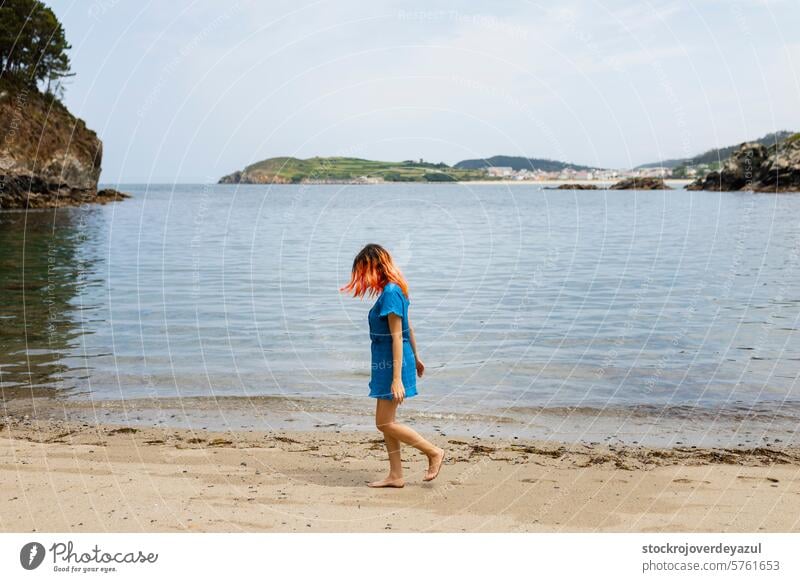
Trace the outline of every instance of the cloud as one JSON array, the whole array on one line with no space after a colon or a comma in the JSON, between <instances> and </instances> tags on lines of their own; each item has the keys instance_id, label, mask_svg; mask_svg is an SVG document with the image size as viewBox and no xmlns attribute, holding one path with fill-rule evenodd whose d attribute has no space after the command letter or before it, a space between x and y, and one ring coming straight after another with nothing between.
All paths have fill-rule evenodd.
<instances>
[{"instance_id":1,"label":"cloud","mask_svg":"<svg viewBox=\"0 0 800 582\"><path fill-rule=\"evenodd\" d=\"M453 162L463 157L501 153L562 158L594 165L617 166L683 154L687 142L700 151L718 143L721 135L762 134L796 118L798 50L794 39L800 4L792 1L705 0L688 3L667 0L586 2L575 0L539 5L527 2L357 1L235 0L222 9L212 0L138 5L108 2L94 20L86 17L87 5L77 1L55 0L54 9L63 17L77 75L68 88L67 101L105 140L104 177L147 176L189 178L234 169L259 158L283 154L322 155L355 149L365 157L434 159Z\"/></svg>"}]
</instances>

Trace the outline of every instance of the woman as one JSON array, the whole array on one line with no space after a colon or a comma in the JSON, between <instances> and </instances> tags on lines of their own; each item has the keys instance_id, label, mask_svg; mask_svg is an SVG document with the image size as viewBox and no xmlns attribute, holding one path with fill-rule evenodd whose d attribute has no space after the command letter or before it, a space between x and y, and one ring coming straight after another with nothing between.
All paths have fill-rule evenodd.
<instances>
[{"instance_id":1,"label":"woman","mask_svg":"<svg viewBox=\"0 0 800 582\"><path fill-rule=\"evenodd\" d=\"M368 315L371 342L372 366L369 396L376 398L376 426L383 434L389 458L389 472L387 478L369 483L369 487L404 487L400 452L401 442L414 446L427 456L429 464L423 480L430 481L437 477L443 461L445 452L422 437L412 429L395 421L396 408L406 399L417 395L415 374L422 378L424 366L418 356L413 329L408 321L408 284L389 253L381 245L369 244L362 249L354 259L350 282L341 289L356 297L379 296Z\"/></svg>"}]
</instances>

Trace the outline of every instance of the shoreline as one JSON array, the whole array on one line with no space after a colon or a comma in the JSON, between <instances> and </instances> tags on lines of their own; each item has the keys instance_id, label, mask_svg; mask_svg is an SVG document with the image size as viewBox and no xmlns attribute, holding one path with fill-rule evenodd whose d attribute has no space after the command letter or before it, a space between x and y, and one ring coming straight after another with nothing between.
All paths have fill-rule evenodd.
<instances>
[{"instance_id":1,"label":"shoreline","mask_svg":"<svg viewBox=\"0 0 800 582\"><path fill-rule=\"evenodd\" d=\"M431 440L449 453L437 481L422 483L425 458L409 446L403 448L406 487L400 490L373 490L365 482L384 476L387 456L380 434L340 430L235 430L219 431L7 416L0 421L0 529L5 532L40 531L122 531L126 532L217 531L481 531L485 532L630 531L796 531L800 525L800 446L779 446L742 449L687 447L657 448L638 445L557 443L527 440L433 435Z\"/></svg>"},{"instance_id":2,"label":"shoreline","mask_svg":"<svg viewBox=\"0 0 800 582\"><path fill-rule=\"evenodd\" d=\"M212 185L227 186L301 186L305 187L312 186L348 185L367 186L402 185L433 185L437 186L448 185L525 185L556 186L564 184L595 185L600 190L605 190L619 180L581 180L577 179L571 180L507 180L503 179L491 180L458 180L439 182L417 181L400 181L366 182L356 180L319 182L321 181L289 183L278 182L252 183L243 182L237 183L227 183L217 182ZM670 189L684 190L686 185L690 184L693 180L683 179L663 179ZM637 190L643 192L651 190Z\"/></svg>"},{"instance_id":3,"label":"shoreline","mask_svg":"<svg viewBox=\"0 0 800 582\"><path fill-rule=\"evenodd\" d=\"M562 406L540 407L525 406L465 408L457 403L446 409L427 400L408 400L398 412L401 419L425 433L451 438L491 438L572 444L642 445L661 448L686 447L741 449L780 446L800 446L797 407L754 412L747 409L728 409L678 406ZM348 396L254 395L248 396L218 396L143 397L121 400L78 397L13 397L5 402L5 412L8 417L96 424L123 424L143 428L231 431L267 430L293 431L339 430L374 434L374 403L364 398Z\"/></svg>"}]
</instances>

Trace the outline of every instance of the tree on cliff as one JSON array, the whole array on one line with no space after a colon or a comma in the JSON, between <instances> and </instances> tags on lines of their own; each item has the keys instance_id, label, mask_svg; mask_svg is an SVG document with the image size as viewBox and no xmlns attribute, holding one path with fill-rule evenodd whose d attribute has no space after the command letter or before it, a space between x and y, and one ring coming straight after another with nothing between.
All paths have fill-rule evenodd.
<instances>
[{"instance_id":1,"label":"tree on cliff","mask_svg":"<svg viewBox=\"0 0 800 582\"><path fill-rule=\"evenodd\" d=\"M0 75L31 85L43 84L46 92L63 93L62 79L71 75L69 58L66 53L71 47L66 40L63 27L51 9L38 0L3 0L0 7Z\"/></svg>"}]
</instances>

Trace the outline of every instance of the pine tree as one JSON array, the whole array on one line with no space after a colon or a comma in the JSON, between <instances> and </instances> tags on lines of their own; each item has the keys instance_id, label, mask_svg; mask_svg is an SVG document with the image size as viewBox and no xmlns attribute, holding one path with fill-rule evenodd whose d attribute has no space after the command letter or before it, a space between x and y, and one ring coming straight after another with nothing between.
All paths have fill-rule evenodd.
<instances>
[{"instance_id":1,"label":"pine tree","mask_svg":"<svg viewBox=\"0 0 800 582\"><path fill-rule=\"evenodd\" d=\"M70 76L70 63L67 52L71 47L66 40L63 27L51 9L38 0L4 0L0 6L0 75L25 84L35 86L42 86L47 93L63 94L63 79Z\"/></svg>"}]
</instances>

